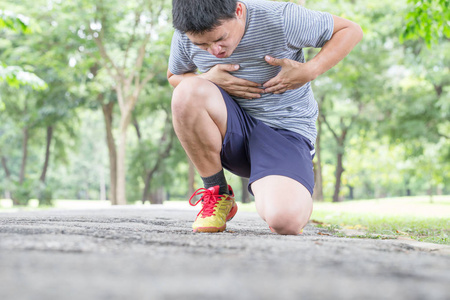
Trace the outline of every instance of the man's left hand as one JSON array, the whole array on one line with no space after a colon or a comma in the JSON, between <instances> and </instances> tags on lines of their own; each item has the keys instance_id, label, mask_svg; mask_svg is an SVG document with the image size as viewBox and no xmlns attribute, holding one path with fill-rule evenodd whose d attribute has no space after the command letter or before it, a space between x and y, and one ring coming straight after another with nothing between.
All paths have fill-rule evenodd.
<instances>
[{"instance_id":1,"label":"man's left hand","mask_svg":"<svg viewBox=\"0 0 450 300\"><path fill-rule=\"evenodd\" d=\"M278 94L283 93L288 90L296 89L302 86L308 82L314 80L316 77L314 73L311 65L307 63L302 63L292 60L284 58L285 59L279 59L268 56L265 57L266 62L274 66L281 66L281 69L277 76L264 83L265 93L271 93Z\"/></svg>"}]
</instances>

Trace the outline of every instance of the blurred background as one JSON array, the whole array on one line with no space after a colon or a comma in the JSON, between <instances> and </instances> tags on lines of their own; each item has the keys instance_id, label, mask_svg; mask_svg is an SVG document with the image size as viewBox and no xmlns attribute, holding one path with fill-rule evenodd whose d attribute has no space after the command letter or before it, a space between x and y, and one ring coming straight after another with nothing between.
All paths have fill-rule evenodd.
<instances>
[{"instance_id":1,"label":"blurred background","mask_svg":"<svg viewBox=\"0 0 450 300\"><path fill-rule=\"evenodd\" d=\"M36 205L49 206L62 199L103 201L114 204L129 204L137 202L160 203L177 200L186 200L191 193L202 185L173 132L171 121L170 104L172 89L166 79L167 64L173 30L171 23L171 0L101 0L97 1L77 0L11 0L0 3L0 196L0 206L27 206L32 200ZM423 196L432 203L438 195L450 195L450 0L385 0L373 1L351 0L307 0L295 2L315 10L326 11L358 23L364 30L364 39L342 62L313 82L313 89L320 108L314 165L316 180L314 200L336 202L364 199ZM227 178L235 190L238 201L249 202L253 200L246 191L247 181L227 172ZM319 49L304 49L307 58L312 58Z\"/></svg>"}]
</instances>

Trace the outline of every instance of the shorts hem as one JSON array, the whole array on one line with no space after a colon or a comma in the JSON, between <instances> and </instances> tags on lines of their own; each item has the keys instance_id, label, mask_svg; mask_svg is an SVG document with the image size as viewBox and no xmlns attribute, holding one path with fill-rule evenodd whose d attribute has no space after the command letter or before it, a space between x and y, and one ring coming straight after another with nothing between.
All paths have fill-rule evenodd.
<instances>
[{"instance_id":1,"label":"shorts hem","mask_svg":"<svg viewBox=\"0 0 450 300\"><path fill-rule=\"evenodd\" d=\"M288 171L289 170L278 169L280 170L269 170L255 174L255 175L251 174L248 186L248 191L253 195L254 195L251 189L251 184L256 181L264 177L272 175L276 175L288 177L294 180L295 180L301 184L310 192L310 193L312 197L314 186L314 185L311 187L307 180L306 181L303 177Z\"/></svg>"}]
</instances>

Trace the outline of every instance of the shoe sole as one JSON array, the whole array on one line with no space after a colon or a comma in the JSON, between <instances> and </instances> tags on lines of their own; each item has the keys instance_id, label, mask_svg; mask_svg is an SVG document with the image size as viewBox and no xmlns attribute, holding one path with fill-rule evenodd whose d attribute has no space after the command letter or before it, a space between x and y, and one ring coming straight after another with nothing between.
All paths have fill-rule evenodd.
<instances>
[{"instance_id":1,"label":"shoe sole","mask_svg":"<svg viewBox=\"0 0 450 300\"><path fill-rule=\"evenodd\" d=\"M199 227L195 229L193 229L193 232L206 232L208 233L221 232L225 231L226 227L226 223L224 226L220 227Z\"/></svg>"},{"instance_id":2,"label":"shoe sole","mask_svg":"<svg viewBox=\"0 0 450 300\"><path fill-rule=\"evenodd\" d=\"M221 227L199 227L193 230L194 234L196 232L207 232L212 233L217 232L221 232L225 231L226 227L226 224ZM227 222L233 219L237 212L238 208L237 204L235 202L226 218L226 220Z\"/></svg>"}]
</instances>

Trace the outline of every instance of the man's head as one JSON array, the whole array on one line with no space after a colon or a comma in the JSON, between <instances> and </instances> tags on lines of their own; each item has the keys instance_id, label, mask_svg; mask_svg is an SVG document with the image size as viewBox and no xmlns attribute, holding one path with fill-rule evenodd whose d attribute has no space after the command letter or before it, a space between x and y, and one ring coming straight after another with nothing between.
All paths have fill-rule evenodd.
<instances>
[{"instance_id":1,"label":"man's head","mask_svg":"<svg viewBox=\"0 0 450 300\"><path fill-rule=\"evenodd\" d=\"M173 0L173 24L176 29L185 33L192 42L199 47L204 50L219 58L229 57L233 52L239 43L245 31L245 16L246 10L244 5L236 0Z\"/></svg>"},{"instance_id":2,"label":"man's head","mask_svg":"<svg viewBox=\"0 0 450 300\"><path fill-rule=\"evenodd\" d=\"M172 12L173 16L173 24L175 28L184 33L201 34L212 30L221 24L223 21L232 19L236 17L235 13L236 11L237 0L172 0L173 6Z\"/></svg>"}]
</instances>

